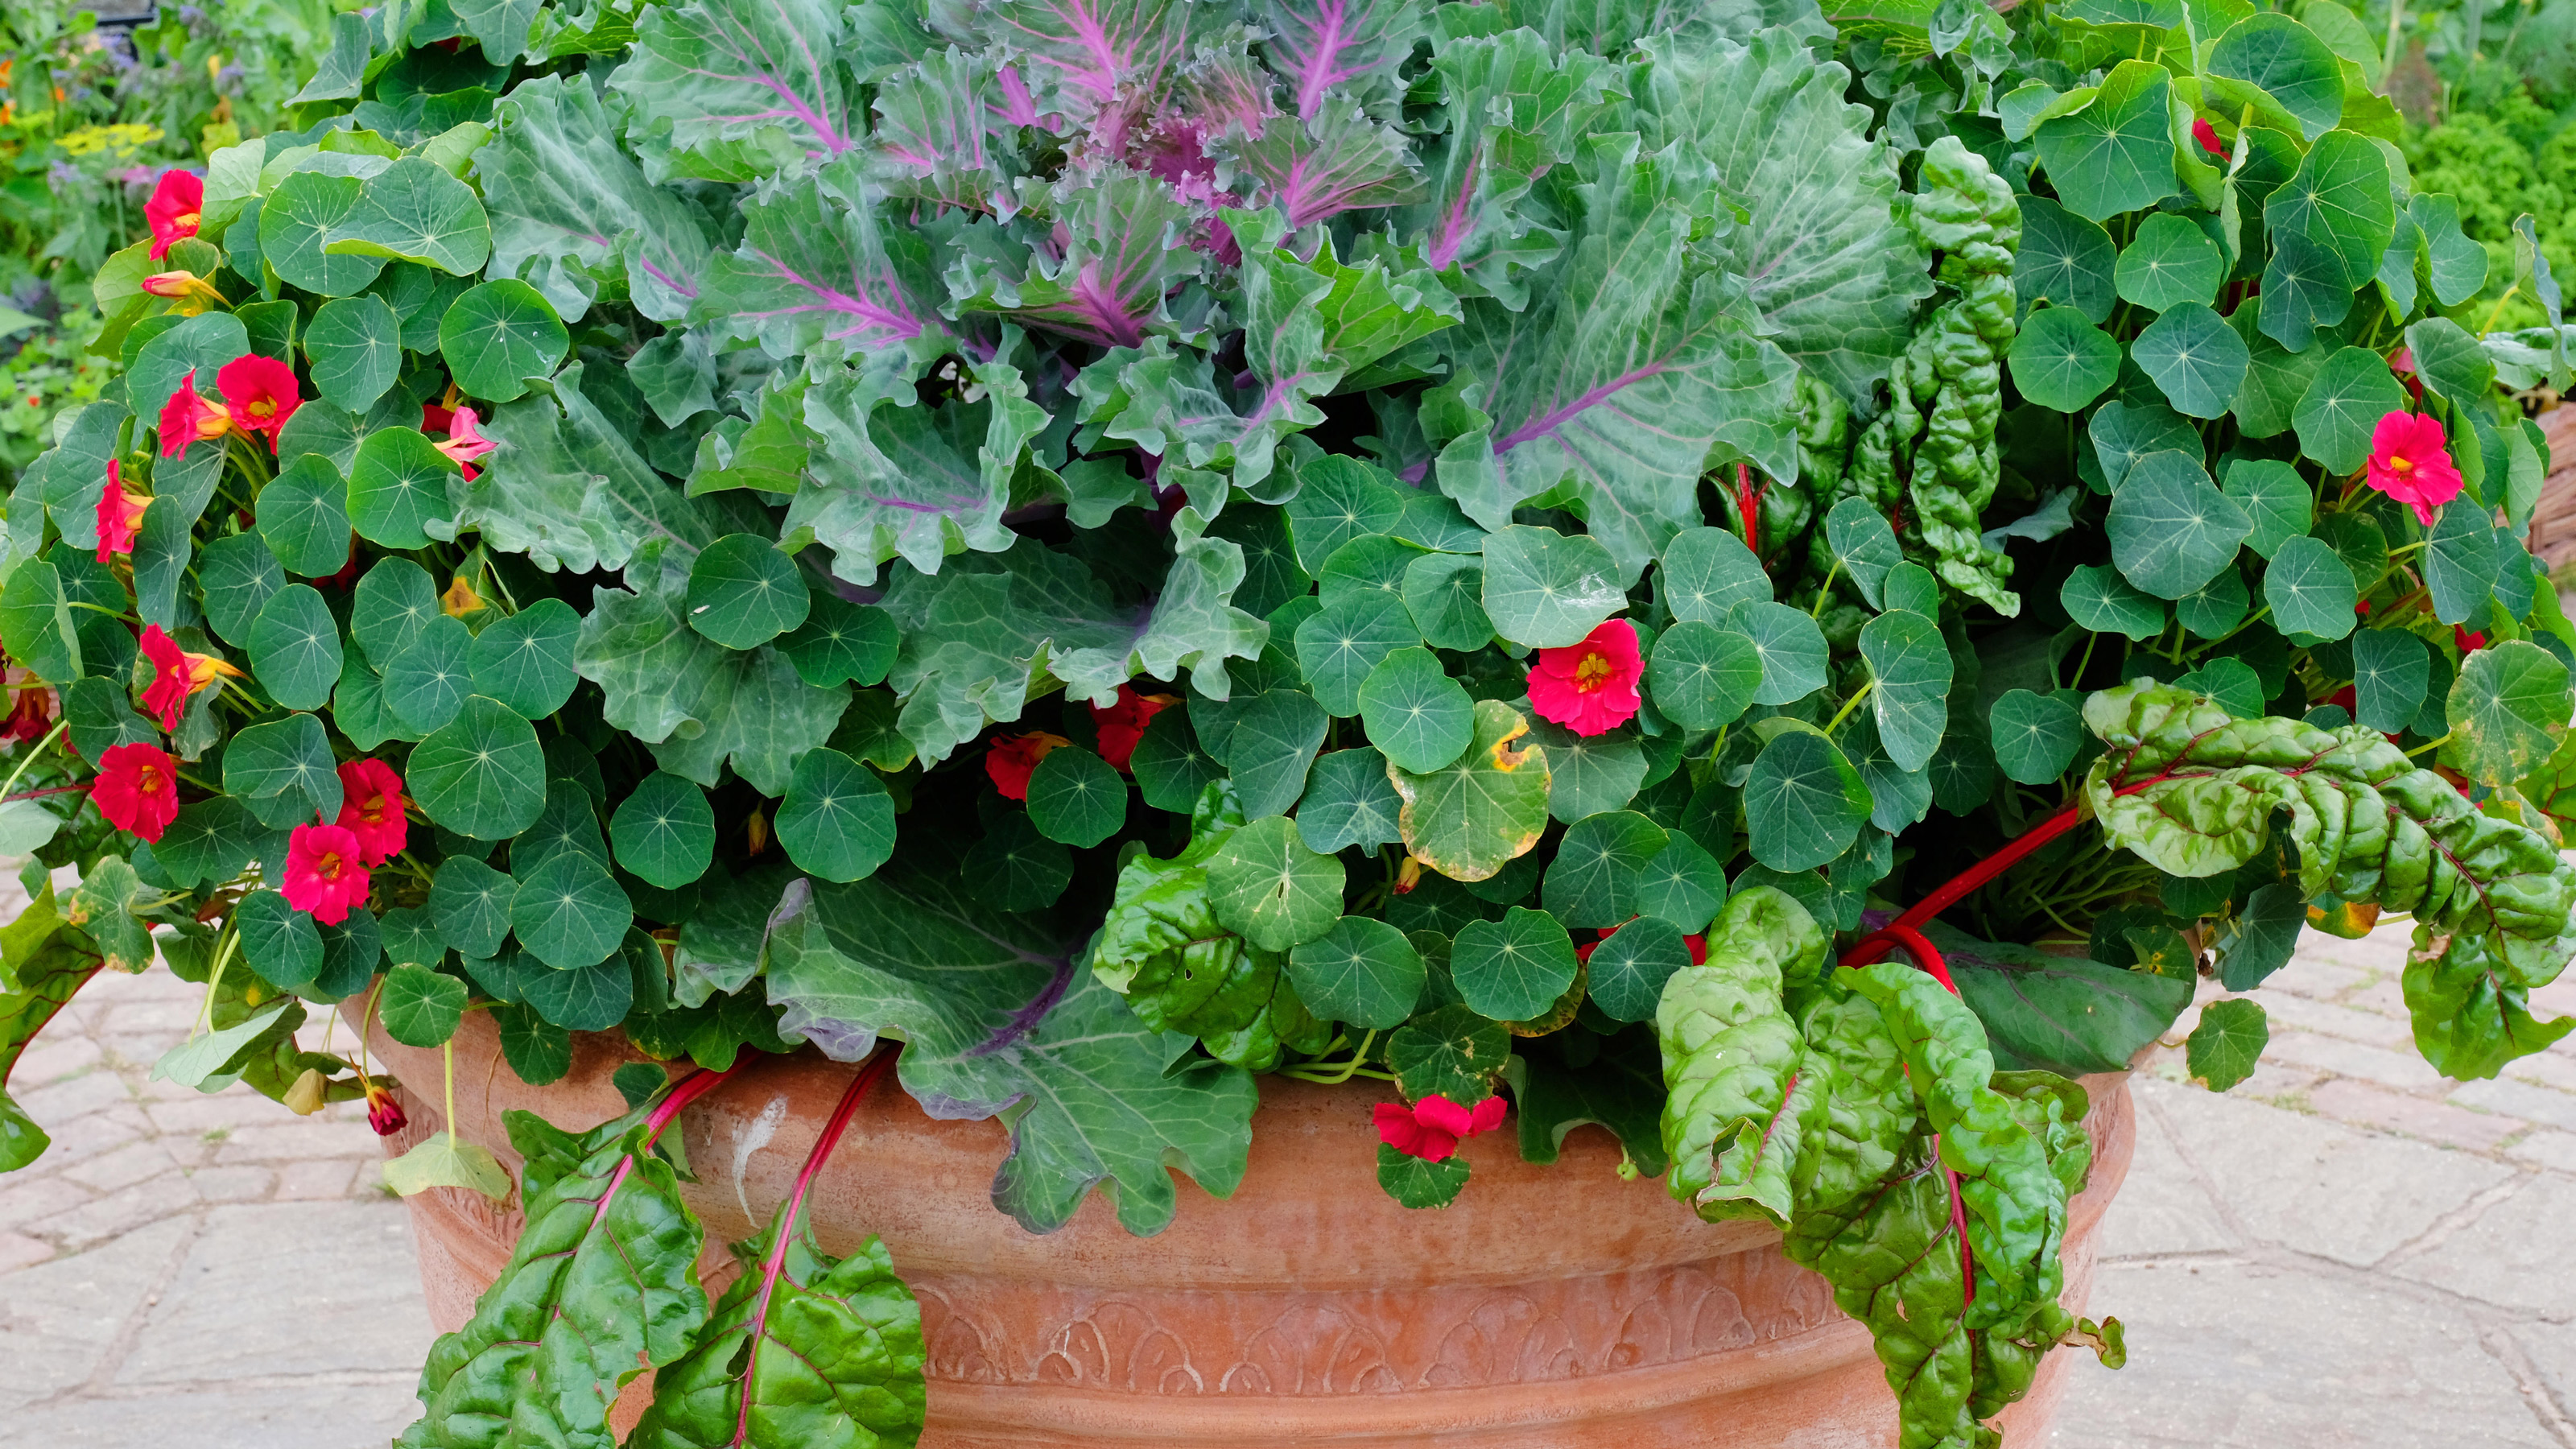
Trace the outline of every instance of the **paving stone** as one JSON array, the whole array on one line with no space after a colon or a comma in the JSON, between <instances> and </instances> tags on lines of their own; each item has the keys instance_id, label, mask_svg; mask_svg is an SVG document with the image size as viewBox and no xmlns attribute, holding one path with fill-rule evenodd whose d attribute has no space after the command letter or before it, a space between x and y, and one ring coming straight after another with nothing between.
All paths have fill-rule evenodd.
<instances>
[{"instance_id":1,"label":"paving stone","mask_svg":"<svg viewBox=\"0 0 2576 1449\"><path fill-rule=\"evenodd\" d=\"M2505 1067L2503 1073L2507 1077L2526 1081L2563 1092L2576 1093L2576 1052L2562 1043L2540 1053L2519 1060Z\"/></svg>"},{"instance_id":2,"label":"paving stone","mask_svg":"<svg viewBox=\"0 0 2576 1449\"><path fill-rule=\"evenodd\" d=\"M2576 1095L2509 1079L2496 1079L2462 1084L2448 1095L2453 1103L2566 1129L2576 1129Z\"/></svg>"},{"instance_id":3,"label":"paving stone","mask_svg":"<svg viewBox=\"0 0 2576 1449\"><path fill-rule=\"evenodd\" d=\"M105 1109L129 1105L133 1099L121 1079L111 1071L92 1071L23 1093L12 1092L28 1115L51 1132L56 1124L67 1124Z\"/></svg>"},{"instance_id":4,"label":"paving stone","mask_svg":"<svg viewBox=\"0 0 2576 1449\"><path fill-rule=\"evenodd\" d=\"M178 1170L178 1165L159 1139L143 1139L66 1167L62 1172L63 1177L102 1193L109 1193Z\"/></svg>"},{"instance_id":5,"label":"paving stone","mask_svg":"<svg viewBox=\"0 0 2576 1449\"><path fill-rule=\"evenodd\" d=\"M206 1382L177 1392L167 1388L114 1397L88 1397L14 1415L0 1430L0 1444L48 1449L132 1449L138 1445L196 1449L379 1449L418 1416L413 1376L375 1375L363 1379L239 1385Z\"/></svg>"},{"instance_id":6,"label":"paving stone","mask_svg":"<svg viewBox=\"0 0 2576 1449\"><path fill-rule=\"evenodd\" d=\"M129 1104L97 1112L72 1121L55 1124L43 1123L53 1142L39 1162L50 1172L150 1135L150 1125L140 1109Z\"/></svg>"},{"instance_id":7,"label":"paving stone","mask_svg":"<svg viewBox=\"0 0 2576 1449\"><path fill-rule=\"evenodd\" d=\"M224 1164L309 1159L326 1157L373 1158L381 1154L381 1140L361 1121L336 1121L326 1118L298 1119L281 1106L270 1105L280 1119L271 1125L248 1127L235 1131L218 1145L214 1160Z\"/></svg>"},{"instance_id":8,"label":"paving stone","mask_svg":"<svg viewBox=\"0 0 2576 1449\"><path fill-rule=\"evenodd\" d=\"M2334 1270L2288 1271L2256 1262L2104 1266L2094 1288L2093 1311L2115 1313L2127 1327L2128 1366L2114 1373L2079 1355L2052 1443L2055 1449L2342 1449L2467 1449L2564 1449L2524 1404L2510 1373L2483 1349L2467 1315L2414 1293L2380 1286Z\"/></svg>"},{"instance_id":9,"label":"paving stone","mask_svg":"<svg viewBox=\"0 0 2576 1449\"><path fill-rule=\"evenodd\" d=\"M2400 1052L2303 1030L2276 1032L2266 1048L2263 1058L2332 1072L2339 1077L2354 1078L2402 1091L2414 1091L2441 1088L2447 1080L2410 1048Z\"/></svg>"},{"instance_id":10,"label":"paving stone","mask_svg":"<svg viewBox=\"0 0 2576 1449\"><path fill-rule=\"evenodd\" d=\"M2264 1008L2273 1028L2275 1044L2295 1032L2314 1032L2398 1052L2420 1061L2412 1042L2411 1026L2404 1018L2394 1019L2363 1009L2269 990L2255 994L2254 999Z\"/></svg>"},{"instance_id":11,"label":"paving stone","mask_svg":"<svg viewBox=\"0 0 2576 1449\"><path fill-rule=\"evenodd\" d=\"M2554 1173L2534 1173L2509 1196L2493 1204L2431 1249L2395 1266L2396 1275L2440 1287L2481 1302L2538 1313L2565 1314L2576 1309L2576 1258L2567 1254L2566 1225L2576 1218L2576 1181Z\"/></svg>"},{"instance_id":12,"label":"paving stone","mask_svg":"<svg viewBox=\"0 0 2576 1449\"><path fill-rule=\"evenodd\" d=\"M338 1202L210 1208L183 1264L115 1375L118 1387L214 1380L241 1374L302 1376L337 1372L415 1372L434 1338L418 1288L407 1210L392 1203ZM244 1316L236 1306L247 1297L261 1301L263 1312Z\"/></svg>"},{"instance_id":13,"label":"paving stone","mask_svg":"<svg viewBox=\"0 0 2576 1449\"><path fill-rule=\"evenodd\" d=\"M43 1262L55 1255L55 1250L51 1245L40 1240L12 1232L0 1231L0 1275Z\"/></svg>"},{"instance_id":14,"label":"paving stone","mask_svg":"<svg viewBox=\"0 0 2576 1449\"><path fill-rule=\"evenodd\" d=\"M2437 1144L2486 1151L2494 1150L2501 1141L2527 1130L2529 1125L2517 1119L2472 1111L2444 1103L2395 1092L2357 1080L2343 1079L2326 1083L2309 1092L2309 1103L2318 1114L2341 1122L2396 1132Z\"/></svg>"},{"instance_id":15,"label":"paving stone","mask_svg":"<svg viewBox=\"0 0 2576 1449\"><path fill-rule=\"evenodd\" d=\"M174 1172L110 1193L66 1212L22 1225L21 1231L53 1240L67 1248L81 1249L188 1212L198 1205L198 1197L183 1175Z\"/></svg>"},{"instance_id":16,"label":"paving stone","mask_svg":"<svg viewBox=\"0 0 2576 1449\"><path fill-rule=\"evenodd\" d=\"M2555 1129L2542 1129L2533 1132L2507 1149L2509 1155L2558 1172L2576 1174L2576 1134Z\"/></svg>"},{"instance_id":17,"label":"paving stone","mask_svg":"<svg viewBox=\"0 0 2576 1449\"><path fill-rule=\"evenodd\" d=\"M140 1229L90 1252L11 1273L0 1297L0 1362L10 1366L0 1377L0 1413L61 1393L85 1382L103 1367L102 1356L170 1270L176 1253L195 1227L188 1221L169 1221ZM13 1413L0 1422L0 1432L15 1436L25 1431ZM14 1442L32 1445L48 1441L30 1436Z\"/></svg>"},{"instance_id":18,"label":"paving stone","mask_svg":"<svg viewBox=\"0 0 2576 1449\"><path fill-rule=\"evenodd\" d=\"M203 1167L189 1173L186 1178L201 1199L210 1203L256 1202L268 1198L274 1189L278 1175L267 1168L255 1166Z\"/></svg>"},{"instance_id":19,"label":"paving stone","mask_svg":"<svg viewBox=\"0 0 2576 1449\"><path fill-rule=\"evenodd\" d=\"M2552 1398L2559 1413L2576 1420L2576 1323L2544 1323L2514 1326L2507 1333L2526 1356L2540 1380L2540 1388Z\"/></svg>"},{"instance_id":20,"label":"paving stone","mask_svg":"<svg viewBox=\"0 0 2576 1449\"><path fill-rule=\"evenodd\" d=\"M2566 972L2550 985L2534 989L2528 993L2529 1009L2537 1016L2545 1019L2576 1014L2576 972Z\"/></svg>"},{"instance_id":21,"label":"paving stone","mask_svg":"<svg viewBox=\"0 0 2576 1449\"><path fill-rule=\"evenodd\" d=\"M2139 1096L2160 1113L2186 1155L2206 1171L2223 1206L2253 1239L2359 1266L2375 1263L2479 1192L2509 1177L2512 1170L2470 1154L2370 1135L2187 1087L2151 1081L2138 1084Z\"/></svg>"},{"instance_id":22,"label":"paving stone","mask_svg":"<svg viewBox=\"0 0 2576 1449\"><path fill-rule=\"evenodd\" d=\"M282 1105L252 1091L205 1094L190 1090L185 1099L150 1103L144 1109L156 1127L164 1133L196 1135L220 1129L238 1132L242 1129L283 1125L297 1120Z\"/></svg>"},{"instance_id":23,"label":"paving stone","mask_svg":"<svg viewBox=\"0 0 2576 1449\"><path fill-rule=\"evenodd\" d=\"M28 1169L0 1179L0 1229L6 1229L65 1212L92 1199L96 1195L78 1184L58 1176L27 1176Z\"/></svg>"},{"instance_id":24,"label":"paving stone","mask_svg":"<svg viewBox=\"0 0 2576 1449\"><path fill-rule=\"evenodd\" d=\"M276 1192L278 1200L285 1201L345 1198L352 1195L361 1164L347 1159L329 1159L288 1164L278 1170Z\"/></svg>"},{"instance_id":25,"label":"paving stone","mask_svg":"<svg viewBox=\"0 0 2576 1449\"><path fill-rule=\"evenodd\" d=\"M45 1086L79 1072L87 1071L102 1064L103 1054L97 1043L85 1035L59 1034L48 1032L20 1056L11 1073L11 1080L29 1089Z\"/></svg>"},{"instance_id":26,"label":"paving stone","mask_svg":"<svg viewBox=\"0 0 2576 1449\"><path fill-rule=\"evenodd\" d=\"M2101 1252L2106 1259L2126 1259L2222 1251L2239 1246L2192 1169L2176 1151L2158 1115L2143 1110L2138 1114L2135 1156L2121 1190L2105 1214Z\"/></svg>"}]
</instances>

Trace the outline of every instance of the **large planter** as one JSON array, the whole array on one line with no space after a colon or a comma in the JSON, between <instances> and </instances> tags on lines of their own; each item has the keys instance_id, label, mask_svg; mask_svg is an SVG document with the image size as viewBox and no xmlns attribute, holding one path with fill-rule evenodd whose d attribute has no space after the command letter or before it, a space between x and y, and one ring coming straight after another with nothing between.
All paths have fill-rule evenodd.
<instances>
[{"instance_id":1,"label":"large planter","mask_svg":"<svg viewBox=\"0 0 2576 1449\"><path fill-rule=\"evenodd\" d=\"M1704 1225L1653 1181L1622 1182L1607 1134L1576 1131L1555 1166L1526 1165L1507 1130L1467 1144L1475 1175L1457 1206L1408 1212L1377 1188L1370 1090L1265 1079L1246 1180L1227 1202L1184 1186L1177 1220L1159 1237L1131 1238L1098 1200L1056 1235L1030 1235L990 1205L988 1188L1007 1141L998 1123L931 1120L889 1082L866 1102L810 1200L822 1245L837 1253L878 1232L921 1301L929 1353L929 1449L1475 1445L1565 1449L1853 1449L1894 1444L1894 1407L1865 1333L1835 1310L1826 1282L1785 1260L1775 1234L1752 1224ZM748 1236L778 1205L853 1069L810 1052L756 1063L685 1114L692 1205L709 1225L709 1270L732 1271L720 1240ZM513 1166L500 1114L515 1107L583 1127L623 1110L609 1074L630 1055L616 1035L579 1035L569 1076L548 1088L526 1087L502 1064L489 1015L473 1015L455 1039L458 1130ZM432 1319L453 1329L506 1261L520 1217L470 1193L438 1188L410 1200ZM2087 1077L2097 1155L2089 1188L2075 1200L2065 1257L2070 1308L2089 1293L2101 1217L2127 1171L2135 1132L2125 1075ZM408 1127L386 1146L398 1153L438 1128L439 1054L402 1048L376 1034L370 1045L407 1084ZM2039 1445L2075 1356L2052 1354L2031 1397L2003 1416L2007 1444Z\"/></svg>"}]
</instances>

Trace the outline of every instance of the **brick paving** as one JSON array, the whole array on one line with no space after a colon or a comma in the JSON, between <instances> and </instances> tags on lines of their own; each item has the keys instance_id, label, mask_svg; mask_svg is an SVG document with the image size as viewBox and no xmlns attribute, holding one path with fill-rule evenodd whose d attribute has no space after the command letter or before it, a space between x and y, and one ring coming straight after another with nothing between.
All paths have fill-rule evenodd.
<instances>
[{"instance_id":1,"label":"brick paving","mask_svg":"<svg viewBox=\"0 0 2576 1449\"><path fill-rule=\"evenodd\" d=\"M2132 1364L2118 1374L2083 1364L2052 1442L2059 1449L2460 1444L2576 1449L2576 1262L2561 1225L2576 1218L2576 1043L2565 1043L2487 1083L2446 1082L2415 1057L2399 992L2403 927L2354 943L2309 933L2298 957L2259 993L2274 1033L2258 1075L2223 1098L2187 1084L2178 1048L2159 1048L2143 1063L2138 1163L2108 1220L2094 1308L2128 1324ZM209 1095L148 1080L150 1063L187 1033L197 990L160 972L97 979L21 1062L15 1093L56 1144L36 1165L0 1181L0 1447L87 1449L156 1440L203 1449L373 1449L412 1418L415 1370L432 1336L420 1298L405 1211L381 1189L377 1142L353 1103L301 1120L240 1085ZM2543 1017L2576 1012L2576 972L2534 1000ZM0 919L15 913L14 883L0 886Z\"/></svg>"}]
</instances>

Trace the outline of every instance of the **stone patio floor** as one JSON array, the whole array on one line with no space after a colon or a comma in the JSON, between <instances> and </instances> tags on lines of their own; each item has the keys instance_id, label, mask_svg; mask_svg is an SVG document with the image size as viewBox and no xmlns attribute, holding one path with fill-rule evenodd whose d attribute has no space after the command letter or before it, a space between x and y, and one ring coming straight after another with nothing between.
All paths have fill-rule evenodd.
<instances>
[{"instance_id":1,"label":"stone patio floor","mask_svg":"<svg viewBox=\"0 0 2576 1449\"><path fill-rule=\"evenodd\" d=\"M2259 1074L2224 1098L2184 1083L2178 1052L2162 1051L2139 1078L2140 1134L2135 1167L2111 1213L2092 1310L2124 1319L2132 1362L2117 1374L2083 1360L2052 1442L2061 1449L2576 1446L2576 1041L2477 1084L2443 1081L2414 1056L2398 985L2402 926L2359 943L2308 934L2299 957L2260 993L2275 1033ZM151 1061L187 1032L197 991L160 971L95 981L20 1064L13 1090L56 1144L36 1165L0 1183L0 1447L87 1449L155 1442L195 1449L374 1449L411 1420L416 1368L430 1341L403 1209L381 1189L376 1141L353 1104L300 1120L241 1086L209 1096L147 1080ZM2534 1001L2544 1016L2576 1012L2576 972Z\"/></svg>"}]
</instances>

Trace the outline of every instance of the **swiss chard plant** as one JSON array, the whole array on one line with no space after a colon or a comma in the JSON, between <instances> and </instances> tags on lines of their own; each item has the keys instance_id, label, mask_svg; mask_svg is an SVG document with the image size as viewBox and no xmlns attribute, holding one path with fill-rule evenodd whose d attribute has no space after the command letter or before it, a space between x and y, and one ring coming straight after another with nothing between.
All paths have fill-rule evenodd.
<instances>
[{"instance_id":1,"label":"swiss chard plant","mask_svg":"<svg viewBox=\"0 0 2576 1449\"><path fill-rule=\"evenodd\" d=\"M635 1112L577 1133L517 1118L522 1179L449 1131L388 1164L392 1186L519 1194L529 1233L471 1323L435 1348L407 1445L609 1444L608 1405L647 1366L656 1394L632 1444L910 1442L923 1410L920 1323L882 1245L826 1256L798 1212L856 1097L883 1072L940 1116L1008 1123L993 1202L1034 1232L1061 1227L1096 1186L1137 1234L1240 1182L1262 1076L1372 1085L1383 1189L1421 1209L1473 1190L1459 1142L1510 1123L1535 1162L1589 1124L1704 1217L1766 1220L1875 1335L1910 1445L1982 1445L2054 1345L2122 1346L2060 1303L2069 1200L2089 1174L2085 1089L2172 1027L2202 977L2251 991L2301 935L2413 919L2406 997L2433 1065L2481 1077L2567 1033L2526 1006L2576 948L2569 621L2521 542L2547 460L2497 382L2568 381L2555 282L2527 244L2516 285L2552 326L2483 336L2486 259L2446 197L2414 193L2343 21L2207 0L1821 12L1806 4L779 2L394 4L342 15L294 123L161 182L150 241L109 258L95 285L124 369L109 399L67 417L7 503L0 628L25 724L0 803L0 847L80 874L0 934L0 1066L96 971L165 965L206 990L200 1027L155 1070L205 1090L244 1080L300 1110L364 1094L384 1131L402 1118L382 1079L293 1035L315 1005L433 1050L480 1012L527 1083L564 1076L575 1032L613 1030L671 1071L623 1075ZM710 1302L665 1129L751 1055L807 1048L867 1066L736 1285ZM2260 1053L2261 1008L2231 998L2190 1035L2191 1070L2222 1090ZM43 1151L39 1127L0 1096L0 1167Z\"/></svg>"}]
</instances>

